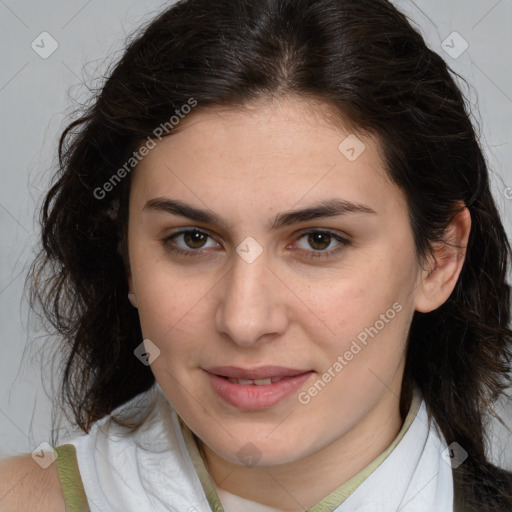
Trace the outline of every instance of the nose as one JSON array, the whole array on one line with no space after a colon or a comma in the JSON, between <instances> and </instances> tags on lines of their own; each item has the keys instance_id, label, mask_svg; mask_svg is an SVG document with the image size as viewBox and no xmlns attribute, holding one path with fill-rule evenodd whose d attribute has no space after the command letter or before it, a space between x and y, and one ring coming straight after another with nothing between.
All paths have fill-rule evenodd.
<instances>
[{"instance_id":1,"label":"nose","mask_svg":"<svg viewBox=\"0 0 512 512\"><path fill-rule=\"evenodd\" d=\"M231 340L240 346L249 347L271 339L285 332L289 321L285 295L282 284L267 265L267 260L265 251L254 261L249 263L239 256L234 254L234 265L217 287L218 301L215 316L215 324L218 332L228 335Z\"/></svg>"}]
</instances>

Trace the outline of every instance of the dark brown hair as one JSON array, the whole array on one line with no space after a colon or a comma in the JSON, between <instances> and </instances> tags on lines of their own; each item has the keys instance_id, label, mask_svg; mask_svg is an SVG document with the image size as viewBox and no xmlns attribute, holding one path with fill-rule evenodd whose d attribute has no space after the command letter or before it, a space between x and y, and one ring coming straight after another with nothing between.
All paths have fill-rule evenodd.
<instances>
[{"instance_id":1,"label":"dark brown hair","mask_svg":"<svg viewBox=\"0 0 512 512\"><path fill-rule=\"evenodd\" d=\"M154 137L154 130L194 97L197 110L222 106L233 107L282 94L325 100L342 119L349 120L358 131L376 136L382 146L389 176L406 196L419 261L426 261L434 242L442 241L446 228L463 203L470 211L472 224L465 262L453 293L442 306L428 314L415 313L412 321L402 393L402 415L408 403L413 380L420 386L430 415L436 419L448 443L457 442L467 451L474 466L487 463L484 422L508 385L511 359L510 293L506 278L511 250L489 186L488 170L469 113L469 107L444 60L426 45L421 35L388 0L182 0L164 12L136 34L89 108L62 133L59 149L60 167L44 203L41 216L43 248L32 269L32 304L40 303L61 338L66 356L61 399L71 407L75 423L87 433L93 423L155 383L150 368L141 364L132 351L143 341L137 311L130 306L123 255L130 173L102 198L95 194L126 163L147 137Z\"/></svg>"}]
</instances>

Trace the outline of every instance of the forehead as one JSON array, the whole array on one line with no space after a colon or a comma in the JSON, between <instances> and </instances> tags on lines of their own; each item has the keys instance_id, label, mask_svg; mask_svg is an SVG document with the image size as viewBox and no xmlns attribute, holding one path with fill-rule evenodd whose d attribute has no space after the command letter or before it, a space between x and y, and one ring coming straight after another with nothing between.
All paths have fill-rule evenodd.
<instances>
[{"instance_id":1,"label":"forehead","mask_svg":"<svg viewBox=\"0 0 512 512\"><path fill-rule=\"evenodd\" d=\"M337 117L330 106L318 101L285 98L246 106L193 111L181 120L175 132L161 140L139 164L133 178L133 188L144 190L146 196L183 195L191 199L195 196L206 203L220 200L243 201L255 206L277 201L287 207L301 201L313 200L335 195L347 200L372 203L377 208L385 209L390 202L403 200L400 190L390 181L384 166L381 147L376 137L357 133Z\"/></svg>"}]
</instances>

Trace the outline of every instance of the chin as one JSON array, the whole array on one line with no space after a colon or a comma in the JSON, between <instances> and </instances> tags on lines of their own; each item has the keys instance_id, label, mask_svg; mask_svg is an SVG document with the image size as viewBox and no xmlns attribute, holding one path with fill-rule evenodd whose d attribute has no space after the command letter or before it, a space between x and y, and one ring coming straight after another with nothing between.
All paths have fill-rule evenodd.
<instances>
[{"instance_id":1,"label":"chin","mask_svg":"<svg viewBox=\"0 0 512 512\"><path fill-rule=\"evenodd\" d=\"M239 438L235 441L231 440L228 445L222 445L208 444L211 450L215 451L219 457L235 465L250 467L261 467L281 465L294 462L298 459L306 455L299 452L296 448L301 444L294 444L290 442L286 445L279 441L259 440L256 438L247 438L243 440Z\"/></svg>"}]
</instances>

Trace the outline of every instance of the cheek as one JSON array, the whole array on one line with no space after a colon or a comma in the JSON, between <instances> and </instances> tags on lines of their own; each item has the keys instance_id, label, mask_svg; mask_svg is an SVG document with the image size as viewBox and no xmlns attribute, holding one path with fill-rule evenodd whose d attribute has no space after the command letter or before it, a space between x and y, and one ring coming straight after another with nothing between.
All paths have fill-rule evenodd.
<instances>
[{"instance_id":1,"label":"cheek","mask_svg":"<svg viewBox=\"0 0 512 512\"><path fill-rule=\"evenodd\" d=\"M336 333L316 339L323 356L319 368L319 379L326 378L329 382L327 392L318 393L317 405L319 409L332 407L335 402L342 416L351 410L357 416L356 411L362 411L369 403L369 397L376 397L381 395L384 389L390 386L403 361L406 344L410 305L406 304L400 294L401 288L383 279L381 283L372 282L363 287L347 284L338 294L331 296L330 311L328 317L335 321L330 326ZM352 417L349 413L347 418L336 417L339 422L350 421ZM315 394L316 390L312 389L305 392Z\"/></svg>"},{"instance_id":2,"label":"cheek","mask_svg":"<svg viewBox=\"0 0 512 512\"><path fill-rule=\"evenodd\" d=\"M204 294L202 288L195 290L193 286L189 286L184 290L179 292L179 281L174 280L167 286L163 286L161 281L152 286L150 281L144 284L137 296L141 327L144 337L149 338L163 350L169 350L190 347L198 342L200 338L197 334L208 322L208 314L205 308ZM184 340L180 344L178 340Z\"/></svg>"},{"instance_id":3,"label":"cheek","mask_svg":"<svg viewBox=\"0 0 512 512\"><path fill-rule=\"evenodd\" d=\"M130 238L129 251L130 264L133 282L137 293L138 310L142 321L146 319L156 323L165 321L169 323L184 310L193 298L194 280L178 266L170 264L170 258L166 253L160 241L150 239L148 235L144 233L143 228L136 225L129 234Z\"/></svg>"},{"instance_id":4,"label":"cheek","mask_svg":"<svg viewBox=\"0 0 512 512\"><path fill-rule=\"evenodd\" d=\"M383 265L371 264L362 263L358 266L352 266L341 273L333 274L328 282L324 280L322 285L313 284L306 290L299 291L313 311L335 332L344 331L354 325L366 325L370 320L373 322L378 318L378 314L382 313L390 307L397 298L398 288L390 277L390 273L383 269Z\"/></svg>"},{"instance_id":5,"label":"cheek","mask_svg":"<svg viewBox=\"0 0 512 512\"><path fill-rule=\"evenodd\" d=\"M413 305L414 265L408 258L379 258L375 255L360 266L354 267L342 278L332 280L332 284L323 292L311 290L310 295L319 317L323 319L329 330L319 341L328 352L331 363L336 360L336 356L346 354L351 366L365 365L370 359L377 364L391 364L401 357ZM357 360L356 364L351 362Z\"/></svg>"},{"instance_id":6,"label":"cheek","mask_svg":"<svg viewBox=\"0 0 512 512\"><path fill-rule=\"evenodd\" d=\"M174 332L180 328L180 323L193 309L196 292L190 282L187 283L176 269L172 269L164 260L155 257L154 251L135 246L130 255L132 275L137 295L137 307L143 336L152 340L162 350L169 339L173 338Z\"/></svg>"}]
</instances>

